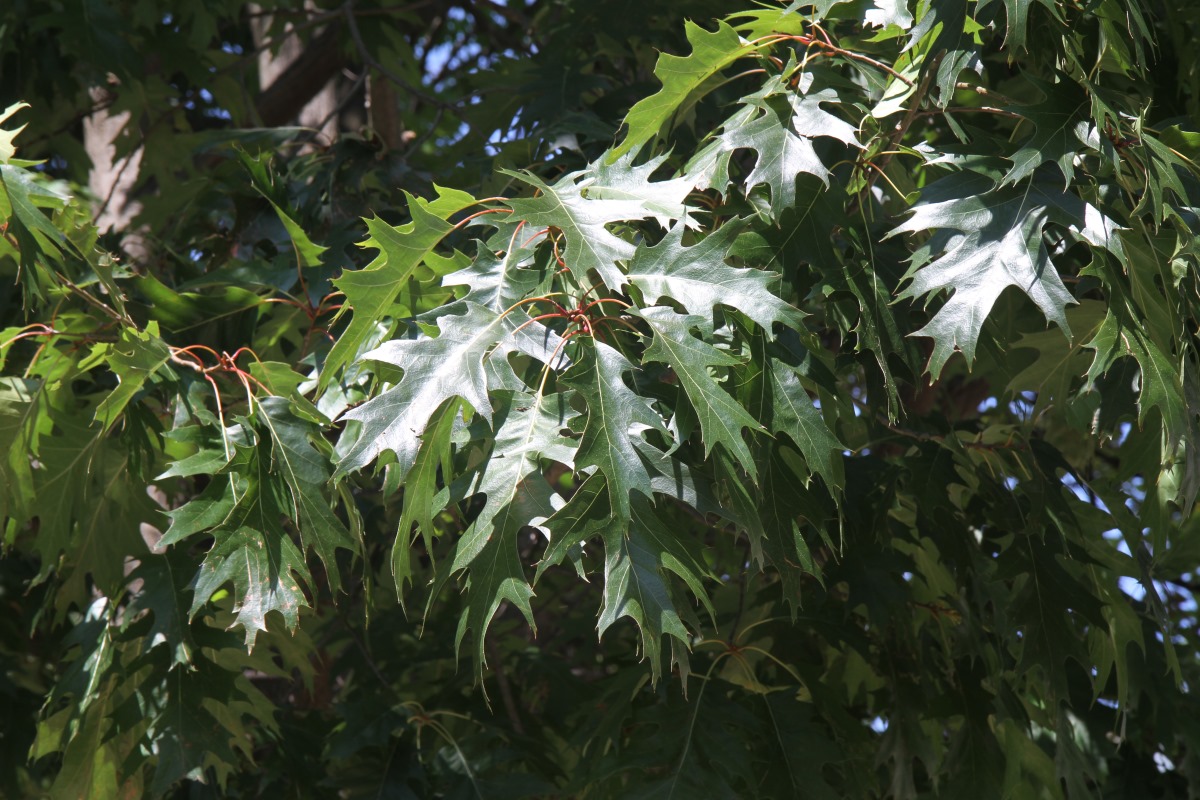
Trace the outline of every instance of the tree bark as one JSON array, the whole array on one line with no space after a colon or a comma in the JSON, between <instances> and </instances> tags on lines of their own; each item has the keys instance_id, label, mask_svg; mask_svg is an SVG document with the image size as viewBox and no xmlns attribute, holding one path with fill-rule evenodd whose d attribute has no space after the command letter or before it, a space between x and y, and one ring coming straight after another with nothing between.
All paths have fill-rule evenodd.
<instances>
[{"instance_id":1,"label":"tree bark","mask_svg":"<svg viewBox=\"0 0 1200 800\"><path fill-rule=\"evenodd\" d=\"M143 151L140 147L124 157L117 157L116 140L131 121L131 114L127 111L112 113L107 107L94 112L83 120L83 140L85 149L92 163L88 178L89 189L97 199L95 222L100 231L128 230L121 245L134 261L142 262L148 254L146 240L131 226L131 222L142 210L142 204L132 196L132 192L138 178ZM108 99L111 88L98 86L89 91L92 102L98 105Z\"/></svg>"},{"instance_id":2,"label":"tree bark","mask_svg":"<svg viewBox=\"0 0 1200 800\"><path fill-rule=\"evenodd\" d=\"M273 128L297 119L300 125L318 128L327 142L336 137L338 128L335 78L346 62L340 48L341 22L334 20L306 46L289 26L276 52L266 48L259 54L259 80L262 90L254 106L262 124ZM128 111L113 113L104 107L83 119L83 142L92 164L89 174L89 188L97 199L96 223L101 231L126 230L121 246L134 263L145 263L150 255L148 244L131 223L143 206L132 192L138 181L143 152L140 147L124 157L117 157L117 139L133 122ZM251 24L255 43L262 44L270 27L270 17L255 17ZM101 105L116 88L97 85L89 91L94 104Z\"/></svg>"},{"instance_id":3,"label":"tree bark","mask_svg":"<svg viewBox=\"0 0 1200 800\"><path fill-rule=\"evenodd\" d=\"M398 149L415 137L415 133L405 130L400 110L396 88L392 82L383 77L372 74L368 77L368 123L370 127L389 150Z\"/></svg>"},{"instance_id":4,"label":"tree bark","mask_svg":"<svg viewBox=\"0 0 1200 800\"><path fill-rule=\"evenodd\" d=\"M259 53L259 81L262 91L256 103L256 109L263 125L273 127L285 124L296 118L302 126L319 128L327 142L336 137L338 127L335 110L337 106L335 78L346 62L340 48L341 24L334 21L305 46L288 24L285 37L277 48L266 48ZM255 44L262 47L271 24L271 16L258 16L251 21Z\"/></svg>"}]
</instances>

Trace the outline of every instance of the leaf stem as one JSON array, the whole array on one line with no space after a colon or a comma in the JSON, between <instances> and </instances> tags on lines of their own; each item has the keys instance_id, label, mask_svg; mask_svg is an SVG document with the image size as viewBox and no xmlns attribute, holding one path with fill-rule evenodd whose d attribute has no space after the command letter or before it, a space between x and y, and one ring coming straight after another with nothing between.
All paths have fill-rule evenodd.
<instances>
[{"instance_id":1,"label":"leaf stem","mask_svg":"<svg viewBox=\"0 0 1200 800\"><path fill-rule=\"evenodd\" d=\"M565 296L565 292L554 292L546 294L540 295L536 297L526 298L516 302L501 313L500 319L502 319L510 313L525 304L536 302L543 302L548 301L552 303L560 314L565 315L569 312L565 308L549 298L557 296Z\"/></svg>"},{"instance_id":2,"label":"leaf stem","mask_svg":"<svg viewBox=\"0 0 1200 800\"><path fill-rule=\"evenodd\" d=\"M956 82L955 89L972 91L981 96L993 98L997 102L1008 104L1015 104L1012 100L1006 96L994 90L964 82Z\"/></svg>"},{"instance_id":3,"label":"leaf stem","mask_svg":"<svg viewBox=\"0 0 1200 800\"><path fill-rule=\"evenodd\" d=\"M555 312L551 312L545 314L539 315L528 320L522 323L509 334L514 336L526 327L534 323L545 319L558 318L566 318L563 313Z\"/></svg>"},{"instance_id":4,"label":"leaf stem","mask_svg":"<svg viewBox=\"0 0 1200 800\"><path fill-rule=\"evenodd\" d=\"M489 214L498 213L512 213L511 209L485 209L469 215L454 225L451 229L451 231L457 230L476 218Z\"/></svg>"},{"instance_id":5,"label":"leaf stem","mask_svg":"<svg viewBox=\"0 0 1200 800\"><path fill-rule=\"evenodd\" d=\"M867 160L865 164L878 172L891 186L896 193L897 198L901 198L905 197L905 193L900 190L888 175L879 168L874 162Z\"/></svg>"},{"instance_id":6,"label":"leaf stem","mask_svg":"<svg viewBox=\"0 0 1200 800\"><path fill-rule=\"evenodd\" d=\"M988 113L1020 119L1025 119L1022 115L1016 112L1005 109L988 106L981 106L977 107L967 106L961 106L957 107L936 110L926 110L918 112L918 116L932 116L949 113Z\"/></svg>"},{"instance_id":7,"label":"leaf stem","mask_svg":"<svg viewBox=\"0 0 1200 800\"><path fill-rule=\"evenodd\" d=\"M632 305L616 298L599 298L580 309L582 313L590 310L593 306L608 302L615 303L627 309L632 308Z\"/></svg>"},{"instance_id":8,"label":"leaf stem","mask_svg":"<svg viewBox=\"0 0 1200 800\"><path fill-rule=\"evenodd\" d=\"M805 35L782 35L768 43L775 44L785 41L794 41L807 47L814 46L822 49L830 53L871 65L885 72L911 88L913 81L882 62L865 55L833 45L823 30L814 25L823 35L824 39L818 39Z\"/></svg>"},{"instance_id":9,"label":"leaf stem","mask_svg":"<svg viewBox=\"0 0 1200 800\"><path fill-rule=\"evenodd\" d=\"M939 53L924 72L921 82L911 97L909 107L901 121L896 126L884 151L884 155L879 164L875 166L876 174L882 173L890 162L892 156L890 151L895 151L900 142L917 117L918 112L943 56ZM868 176L864 190L868 192L875 182L875 176Z\"/></svg>"}]
</instances>

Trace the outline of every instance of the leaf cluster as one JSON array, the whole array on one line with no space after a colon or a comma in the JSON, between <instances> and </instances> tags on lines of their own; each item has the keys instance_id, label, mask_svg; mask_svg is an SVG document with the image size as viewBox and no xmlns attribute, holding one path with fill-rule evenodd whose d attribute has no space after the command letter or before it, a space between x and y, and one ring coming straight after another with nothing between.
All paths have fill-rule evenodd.
<instances>
[{"instance_id":1,"label":"leaf cluster","mask_svg":"<svg viewBox=\"0 0 1200 800\"><path fill-rule=\"evenodd\" d=\"M705 24L635 6L610 16L575 4L446 16L482 44L436 76L403 14L364 38L356 3L312 18L349 37L367 72L422 84L411 111L430 132L407 152L390 152L366 135L324 145L294 129L250 130L221 55L243 27L230 9L180 11L185 26L148 12L123 28L114 75L142 87L148 105L191 91L238 120L221 129L142 135L154 197L131 228L101 235L80 192L80 167L26 160L20 133L51 154L73 109L49 103L24 134L17 103L0 116L0 277L20 289L0 302L0 595L17 621L0 628L0 654L24 658L0 689L38 722L0 739L26 767L4 778L12 792L93 797L190 791L253 796L300 784L336 796L958 796L1184 795L1196 769L1195 549L1200 471L1199 152L1194 87L1168 91L1151 58L1195 69L1172 27L1197 21L1181 4L798 1L757 6ZM175 82L147 79L130 60L163 25L196 56Z\"/></svg>"}]
</instances>

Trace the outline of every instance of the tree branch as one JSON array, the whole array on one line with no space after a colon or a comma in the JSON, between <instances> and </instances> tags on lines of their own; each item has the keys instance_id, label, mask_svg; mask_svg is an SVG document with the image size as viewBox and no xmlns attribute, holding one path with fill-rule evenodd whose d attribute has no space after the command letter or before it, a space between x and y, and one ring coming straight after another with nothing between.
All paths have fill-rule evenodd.
<instances>
[{"instance_id":1,"label":"tree branch","mask_svg":"<svg viewBox=\"0 0 1200 800\"><path fill-rule=\"evenodd\" d=\"M448 110L461 117L461 111L450 104L418 88L391 70L385 67L371 55L363 40L355 18L352 1L343 6L344 16L349 30L359 56L365 66L374 70L398 86L404 89L414 96L431 105L441 109Z\"/></svg>"}]
</instances>

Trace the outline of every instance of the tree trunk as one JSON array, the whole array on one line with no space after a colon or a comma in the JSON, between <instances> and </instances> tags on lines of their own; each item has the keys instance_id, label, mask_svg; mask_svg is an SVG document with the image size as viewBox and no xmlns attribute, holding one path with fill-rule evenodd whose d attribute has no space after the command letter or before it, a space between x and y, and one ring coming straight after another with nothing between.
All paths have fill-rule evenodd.
<instances>
[{"instance_id":1,"label":"tree trunk","mask_svg":"<svg viewBox=\"0 0 1200 800\"><path fill-rule=\"evenodd\" d=\"M283 125L296 115L295 108L299 101L304 103L298 114L299 125L318 129L326 142L331 142L338 133L337 115L336 76L343 63L338 44L338 25L331 25L311 41L307 47L295 33L292 24L288 22L280 44L262 49L259 55L259 81L262 92L257 107L264 126ZM272 20L271 16L255 16L250 25L256 46L262 47L266 41ZM252 3L250 7L255 12L262 10ZM306 3L306 8L313 10L312 3ZM314 85L321 86L315 91L311 90Z\"/></svg>"},{"instance_id":2,"label":"tree trunk","mask_svg":"<svg viewBox=\"0 0 1200 800\"><path fill-rule=\"evenodd\" d=\"M117 157L116 140L132 119L129 111L113 113L103 107L83 120L84 147L92 163L88 182L89 188L97 199L95 221L100 231L121 230L129 231L122 240L122 247L134 262L142 262L149 253L144 237L132 227L131 222L142 210L141 203L131 195L138 178L142 154L140 147L124 157ZM93 103L99 105L110 98L111 88L96 86L89 91Z\"/></svg>"}]
</instances>

